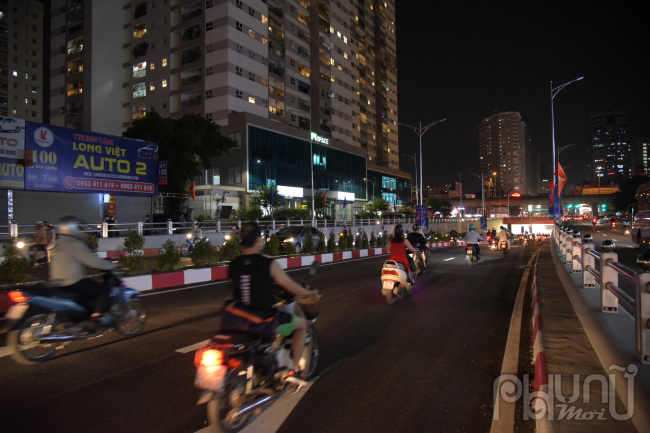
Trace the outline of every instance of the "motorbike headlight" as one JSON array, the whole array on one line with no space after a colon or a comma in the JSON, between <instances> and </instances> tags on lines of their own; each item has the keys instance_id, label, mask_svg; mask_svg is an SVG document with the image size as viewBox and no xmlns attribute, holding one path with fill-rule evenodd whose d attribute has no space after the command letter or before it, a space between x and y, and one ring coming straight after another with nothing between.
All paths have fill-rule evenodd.
<instances>
[{"instance_id":1,"label":"motorbike headlight","mask_svg":"<svg viewBox=\"0 0 650 433\"><path fill-rule=\"evenodd\" d=\"M284 241L286 242L293 242L294 240L294 238L289 238Z\"/></svg>"},{"instance_id":2,"label":"motorbike headlight","mask_svg":"<svg viewBox=\"0 0 650 433\"><path fill-rule=\"evenodd\" d=\"M97 225L97 229L101 229L103 227L101 225Z\"/></svg>"},{"instance_id":3,"label":"motorbike headlight","mask_svg":"<svg viewBox=\"0 0 650 433\"><path fill-rule=\"evenodd\" d=\"M187 239L191 239L192 238L192 234L190 233L189 233L186 235Z\"/></svg>"},{"instance_id":4,"label":"motorbike headlight","mask_svg":"<svg viewBox=\"0 0 650 433\"><path fill-rule=\"evenodd\" d=\"M22 248L26 245L22 242L17 242L16 245L20 250Z\"/></svg>"},{"instance_id":5,"label":"motorbike headlight","mask_svg":"<svg viewBox=\"0 0 650 433\"><path fill-rule=\"evenodd\" d=\"M226 235L224 238L225 240L229 240L230 239L230 235Z\"/></svg>"}]
</instances>

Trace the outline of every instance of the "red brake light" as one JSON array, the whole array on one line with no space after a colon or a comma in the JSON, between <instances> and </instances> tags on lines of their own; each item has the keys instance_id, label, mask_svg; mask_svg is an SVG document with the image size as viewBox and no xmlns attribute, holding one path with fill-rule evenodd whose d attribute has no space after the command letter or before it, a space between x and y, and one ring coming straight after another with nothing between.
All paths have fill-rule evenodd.
<instances>
[{"instance_id":1,"label":"red brake light","mask_svg":"<svg viewBox=\"0 0 650 433\"><path fill-rule=\"evenodd\" d=\"M202 350L200 364L207 367L214 366L218 366L222 364L223 360L223 355L222 351L215 349L208 349L203 351Z\"/></svg>"},{"instance_id":2,"label":"red brake light","mask_svg":"<svg viewBox=\"0 0 650 433\"><path fill-rule=\"evenodd\" d=\"M386 275L387 274L397 276L399 276L399 274L396 270L388 269L383 269L382 272L382 274Z\"/></svg>"},{"instance_id":3,"label":"red brake light","mask_svg":"<svg viewBox=\"0 0 650 433\"><path fill-rule=\"evenodd\" d=\"M9 292L9 296L11 300L15 303L19 303L26 302L28 298L24 296L22 292L16 291L12 291L14 292Z\"/></svg>"}]
</instances>

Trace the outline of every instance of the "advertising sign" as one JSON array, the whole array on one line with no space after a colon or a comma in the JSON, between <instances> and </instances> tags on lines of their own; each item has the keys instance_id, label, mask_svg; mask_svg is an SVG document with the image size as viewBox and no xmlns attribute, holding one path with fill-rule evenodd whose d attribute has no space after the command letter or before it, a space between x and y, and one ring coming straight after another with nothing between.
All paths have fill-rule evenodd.
<instances>
[{"instance_id":1,"label":"advertising sign","mask_svg":"<svg viewBox=\"0 0 650 433\"><path fill-rule=\"evenodd\" d=\"M303 188L301 188L285 186L277 185L278 195L284 196L287 197L297 197L302 198L303 196Z\"/></svg>"},{"instance_id":2,"label":"advertising sign","mask_svg":"<svg viewBox=\"0 0 650 433\"><path fill-rule=\"evenodd\" d=\"M116 216L116 195L114 194L110 194L109 197L108 205L107 210L107 214L110 216Z\"/></svg>"},{"instance_id":3,"label":"advertising sign","mask_svg":"<svg viewBox=\"0 0 650 433\"><path fill-rule=\"evenodd\" d=\"M0 189L24 189L24 175L25 169L16 159L4 158L0 158Z\"/></svg>"},{"instance_id":4,"label":"advertising sign","mask_svg":"<svg viewBox=\"0 0 650 433\"><path fill-rule=\"evenodd\" d=\"M21 119L16 119L9 117L0 117L0 158L23 159L24 157L25 139L25 121Z\"/></svg>"},{"instance_id":5,"label":"advertising sign","mask_svg":"<svg viewBox=\"0 0 650 433\"><path fill-rule=\"evenodd\" d=\"M25 141L28 148L32 148L34 165L25 169L25 188L31 190L69 192L103 192L150 196L157 193L158 148L155 144L134 140L26 122Z\"/></svg>"},{"instance_id":6,"label":"advertising sign","mask_svg":"<svg viewBox=\"0 0 650 433\"><path fill-rule=\"evenodd\" d=\"M33 153L31 148L29 148L24 150L24 165L25 167L29 167L33 165Z\"/></svg>"},{"instance_id":7,"label":"advertising sign","mask_svg":"<svg viewBox=\"0 0 650 433\"><path fill-rule=\"evenodd\" d=\"M354 201L355 199L355 195L354 193L350 193L339 191L337 193L337 199L340 200Z\"/></svg>"},{"instance_id":8,"label":"advertising sign","mask_svg":"<svg viewBox=\"0 0 650 433\"><path fill-rule=\"evenodd\" d=\"M158 185L167 185L167 160L163 161L159 161L158 170Z\"/></svg>"},{"instance_id":9,"label":"advertising sign","mask_svg":"<svg viewBox=\"0 0 650 433\"><path fill-rule=\"evenodd\" d=\"M427 223L427 205L417 205L416 208L416 224L420 227L426 227Z\"/></svg>"}]
</instances>

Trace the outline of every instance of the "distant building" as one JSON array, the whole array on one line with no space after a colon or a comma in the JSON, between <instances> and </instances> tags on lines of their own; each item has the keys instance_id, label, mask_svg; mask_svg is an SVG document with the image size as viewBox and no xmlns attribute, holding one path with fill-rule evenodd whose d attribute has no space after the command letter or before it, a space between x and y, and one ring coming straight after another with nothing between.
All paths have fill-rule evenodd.
<instances>
[{"instance_id":1,"label":"distant building","mask_svg":"<svg viewBox=\"0 0 650 433\"><path fill-rule=\"evenodd\" d=\"M479 152L481 172L485 174L487 182L488 177L494 177L496 186L493 195L502 195L508 191L519 192L523 194L527 193L527 164L526 153L527 149L526 132L526 127L519 112L502 112L482 119L479 126Z\"/></svg>"},{"instance_id":2,"label":"distant building","mask_svg":"<svg viewBox=\"0 0 650 433\"><path fill-rule=\"evenodd\" d=\"M650 141L649 137L644 139L638 139L633 141L631 147L631 163L632 167L633 167L639 164L643 165L644 169L647 174L648 170L649 150L650 145Z\"/></svg>"},{"instance_id":3,"label":"distant building","mask_svg":"<svg viewBox=\"0 0 650 433\"><path fill-rule=\"evenodd\" d=\"M591 144L592 150L592 178L598 179L600 177L601 183L619 182L632 175L631 155L627 132L627 111L610 111L591 115L592 125L592 140Z\"/></svg>"}]
</instances>

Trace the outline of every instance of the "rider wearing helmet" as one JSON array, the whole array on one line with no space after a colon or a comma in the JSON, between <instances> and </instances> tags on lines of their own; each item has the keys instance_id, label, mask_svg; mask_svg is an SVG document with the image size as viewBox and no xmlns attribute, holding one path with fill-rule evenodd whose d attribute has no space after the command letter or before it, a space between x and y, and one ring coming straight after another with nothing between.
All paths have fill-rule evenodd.
<instances>
[{"instance_id":1,"label":"rider wearing helmet","mask_svg":"<svg viewBox=\"0 0 650 433\"><path fill-rule=\"evenodd\" d=\"M499 247L500 249L501 241L505 241L507 246L507 250L511 249L510 248L510 242L508 233L505 228L501 225L500 230L500 231L498 235L499 241Z\"/></svg>"},{"instance_id":2,"label":"rider wearing helmet","mask_svg":"<svg viewBox=\"0 0 650 433\"><path fill-rule=\"evenodd\" d=\"M452 229L449 233L450 238L453 237L457 239L458 238L458 234L455 228L452 228Z\"/></svg>"},{"instance_id":3,"label":"rider wearing helmet","mask_svg":"<svg viewBox=\"0 0 650 433\"><path fill-rule=\"evenodd\" d=\"M430 253L428 248L426 239L422 232L422 228L414 224L413 227L413 232L408 233L406 237L407 239L413 247L417 248L425 254L424 266L426 269L426 264Z\"/></svg>"},{"instance_id":4,"label":"rider wearing helmet","mask_svg":"<svg viewBox=\"0 0 650 433\"><path fill-rule=\"evenodd\" d=\"M476 234L475 228L476 228L474 224L470 224L469 228L469 232L466 233L465 240L467 245L471 245L476 249L477 259L480 259L480 249L479 242L483 241L483 239L477 232Z\"/></svg>"},{"instance_id":5,"label":"rider wearing helmet","mask_svg":"<svg viewBox=\"0 0 650 433\"><path fill-rule=\"evenodd\" d=\"M103 270L114 270L118 265L106 260L100 259L84 241L85 234L81 228L81 222L77 217L69 216L62 219L59 226L61 236L56 245L56 253L52 258L50 266L50 281L52 285L64 288L64 290L78 294L90 300L94 300L94 307L90 322L95 322L100 315L106 311L109 291L109 286L86 277L86 267Z\"/></svg>"}]
</instances>

